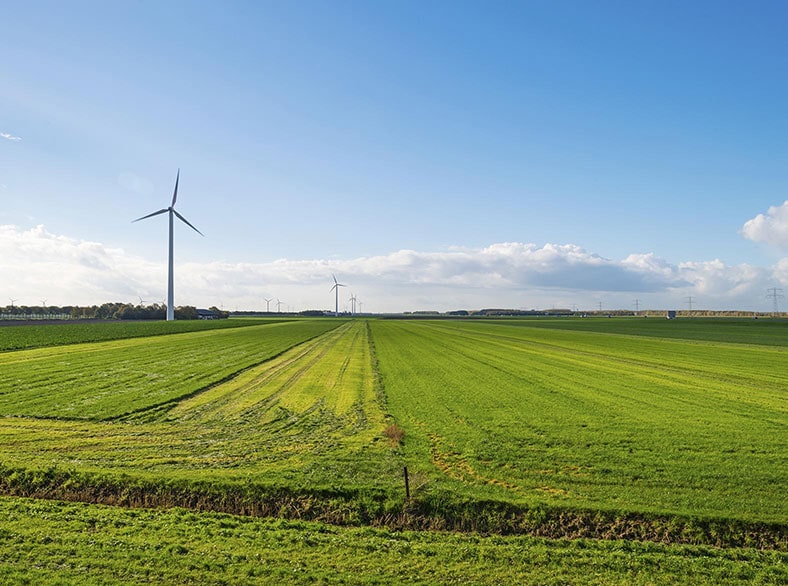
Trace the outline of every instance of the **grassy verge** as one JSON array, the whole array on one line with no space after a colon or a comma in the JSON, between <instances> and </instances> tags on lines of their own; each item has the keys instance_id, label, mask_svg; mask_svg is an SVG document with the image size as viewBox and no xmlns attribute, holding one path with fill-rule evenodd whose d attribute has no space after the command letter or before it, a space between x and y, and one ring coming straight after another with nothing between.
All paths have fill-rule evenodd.
<instances>
[{"instance_id":1,"label":"grassy verge","mask_svg":"<svg viewBox=\"0 0 788 586\"><path fill-rule=\"evenodd\" d=\"M529 507L503 502L462 499L449 492L436 492L406 501L401 491L363 486L300 486L269 484L254 480L190 480L181 478L159 479L107 474L102 475L59 469L37 470L0 467L0 495L89 503L134 508L184 508L201 512L219 512L237 515L318 521L343 526L368 525L400 530L454 531L506 535L524 535L568 539L591 538L595 539L648 541L669 544L707 545L717 547L741 547L788 552L788 534L785 525L686 516L645 514L539 506Z\"/></svg>"},{"instance_id":2,"label":"grassy verge","mask_svg":"<svg viewBox=\"0 0 788 586\"><path fill-rule=\"evenodd\" d=\"M416 532L369 528L343 528L311 522L257 519L182 510L130 510L92 505L0 497L0 582L19 584L229 584L276 583L303 584L587 584L784 584L788 578L786 553L613 541L576 540L572 541L435 532Z\"/></svg>"}]
</instances>

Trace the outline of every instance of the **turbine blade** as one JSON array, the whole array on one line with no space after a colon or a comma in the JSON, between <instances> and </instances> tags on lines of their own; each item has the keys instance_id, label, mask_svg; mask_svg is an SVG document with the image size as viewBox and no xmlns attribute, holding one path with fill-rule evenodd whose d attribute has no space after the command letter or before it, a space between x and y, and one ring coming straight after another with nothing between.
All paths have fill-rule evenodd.
<instances>
[{"instance_id":1,"label":"turbine blade","mask_svg":"<svg viewBox=\"0 0 788 586\"><path fill-rule=\"evenodd\" d=\"M203 236L205 235L201 232L189 222L180 214L174 209L172 209L172 212L182 221L198 233Z\"/></svg>"},{"instance_id":2,"label":"turbine blade","mask_svg":"<svg viewBox=\"0 0 788 586\"><path fill-rule=\"evenodd\" d=\"M174 206L176 202L178 189L179 177L179 169L178 169L176 177L176 182L173 195L171 206Z\"/></svg>"},{"instance_id":3,"label":"turbine blade","mask_svg":"<svg viewBox=\"0 0 788 586\"><path fill-rule=\"evenodd\" d=\"M136 219L131 222L135 222L155 216L170 211L166 208Z\"/></svg>"}]
</instances>

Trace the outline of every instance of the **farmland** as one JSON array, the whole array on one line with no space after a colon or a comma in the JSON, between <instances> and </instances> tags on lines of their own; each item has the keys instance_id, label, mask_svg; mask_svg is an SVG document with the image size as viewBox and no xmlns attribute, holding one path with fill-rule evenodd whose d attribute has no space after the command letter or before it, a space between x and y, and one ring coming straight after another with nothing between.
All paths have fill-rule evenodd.
<instances>
[{"instance_id":1,"label":"farmland","mask_svg":"<svg viewBox=\"0 0 788 586\"><path fill-rule=\"evenodd\" d=\"M453 492L524 501L545 500L573 507L704 514L787 521L785 503L775 498L775 487L785 484L786 399L788 354L785 348L685 341L477 323L437 323L387 322L374 325L377 352L391 409L410 434L410 465L451 486Z\"/></svg>"},{"instance_id":2,"label":"farmland","mask_svg":"<svg viewBox=\"0 0 788 586\"><path fill-rule=\"evenodd\" d=\"M497 320L462 321L314 320L246 324L239 327L36 347L0 353L0 488L6 494L136 506L161 506L389 527L388 531L427 528L570 537L630 538L677 543L786 549L787 434L788 334L780 322L669 322L654 320ZM451 539L408 533L408 542L428 543L451 561ZM534 537L501 538L500 547L542 548L550 546ZM763 581L778 582L781 552L764 559ZM401 539L390 535L350 533L334 539ZM658 553L679 561L687 550L672 545ZM412 499L404 500L402 466L408 466ZM730 562L712 554L707 577ZM610 561L613 551L595 545L591 557ZM265 530L297 534L294 526L268 525ZM5 500L2 506L20 509L27 501ZM557 557L578 555L576 546L568 545ZM655 554L654 546L643 545L636 556ZM450 581L452 574L426 574L436 581ZM101 516L128 514L101 508Z\"/></svg>"},{"instance_id":3,"label":"farmland","mask_svg":"<svg viewBox=\"0 0 788 586\"><path fill-rule=\"evenodd\" d=\"M187 332L240 327L260 324L262 320L256 319L232 319L234 320L176 321L167 322L157 321L142 321L138 322L116 321L101 323L86 321L71 323L38 325L38 324L17 325L12 322L0 332L0 351L17 350L48 346L64 345L139 337L144 337ZM284 320L273 318L265 320L271 322Z\"/></svg>"}]
</instances>

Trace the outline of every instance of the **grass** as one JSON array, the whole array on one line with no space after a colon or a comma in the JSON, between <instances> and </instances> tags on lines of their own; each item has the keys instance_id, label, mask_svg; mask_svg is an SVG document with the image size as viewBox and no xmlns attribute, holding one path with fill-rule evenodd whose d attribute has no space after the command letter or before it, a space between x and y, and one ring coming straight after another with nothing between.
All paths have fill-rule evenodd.
<instances>
[{"instance_id":1,"label":"grass","mask_svg":"<svg viewBox=\"0 0 788 586\"><path fill-rule=\"evenodd\" d=\"M302 521L265 520L214 513L197 514L183 509L145 510L0 497L0 582L19 584L228 584L276 583L309 584L631 584L785 584L788 578L786 553L617 541L551 540L520 536L508 537L426 532L405 532L368 528L344 528Z\"/></svg>"},{"instance_id":2,"label":"grass","mask_svg":"<svg viewBox=\"0 0 788 586\"><path fill-rule=\"evenodd\" d=\"M0 353L0 415L96 420L107 420L149 408L165 405L202 390L311 338L335 327L336 323L326 320L305 320L291 323L276 323L263 325L91 343Z\"/></svg>"},{"instance_id":3,"label":"grass","mask_svg":"<svg viewBox=\"0 0 788 586\"><path fill-rule=\"evenodd\" d=\"M126 389L129 397L122 405L117 397L102 410L95 408L93 420L53 420L41 416L68 408L45 389L17 391L16 396L40 397L38 403L0 396L0 401L14 416L0 419L0 440L7 448L2 461L8 466L45 470L53 468L92 472L115 480L120 473L151 479L214 479L233 484L251 479L262 484L293 487L314 486L391 487L397 478L399 462L383 437L384 415L375 395L367 327L361 323L339 325L330 319L197 334L172 337L168 342L177 356L189 355L195 347L201 349L191 368L217 379L230 369L239 374L211 385L193 376L180 358L162 357L162 365L180 364L178 376L189 380L191 386L172 385L179 394L163 406L149 397L150 382ZM127 363L117 367L123 373L145 362L154 340L137 348L137 341L117 341L86 354L96 361L123 354ZM264 355L253 353L241 363L242 341ZM271 357L260 364L238 372L248 359L258 361L267 356ZM60 357L49 348L41 366L48 360L60 363ZM220 355L202 358L205 347L210 344ZM38 380L31 369L16 374ZM88 397L99 391L82 388L82 395ZM109 421L98 421L125 412L125 416ZM137 403L150 407L133 410L128 405ZM148 370L165 368L147 362ZM203 392L189 392L199 384ZM217 363L225 370L213 371ZM52 374L46 384L58 379ZM135 352L145 352L139 359Z\"/></svg>"},{"instance_id":4,"label":"grass","mask_svg":"<svg viewBox=\"0 0 788 586\"><path fill-rule=\"evenodd\" d=\"M426 490L443 490L477 499L495 499L532 505L541 503L573 509L704 516L785 523L788 519L785 500L777 497L788 489L786 458L786 400L788 353L783 347L677 340L512 326L495 323L382 321L371 324L390 412L405 433L405 458L409 467L426 477Z\"/></svg>"},{"instance_id":5,"label":"grass","mask_svg":"<svg viewBox=\"0 0 788 586\"><path fill-rule=\"evenodd\" d=\"M654 317L607 318L595 317L591 318L566 317L562 318L531 318L480 320L496 324L516 327L539 328L652 337L664 339L677 339L780 346L788 346L788 320L782 319L720 318L682 318L670 320Z\"/></svg>"},{"instance_id":6,"label":"grass","mask_svg":"<svg viewBox=\"0 0 788 586\"><path fill-rule=\"evenodd\" d=\"M617 538L786 549L786 535L786 401L788 350L781 344L721 343L713 331L687 339L609 331L608 320L596 320L602 331L573 331L520 321L429 322L303 320L250 327L0 353L0 440L5 448L0 460L0 491L10 494L137 506L163 506L330 521L335 523L561 536ZM408 465L413 498L405 503L402 466Z\"/></svg>"},{"instance_id":7,"label":"grass","mask_svg":"<svg viewBox=\"0 0 788 586\"><path fill-rule=\"evenodd\" d=\"M134 322L126 321L104 322L85 321L40 325L23 325L9 324L0 328L0 352L54 346L163 335L188 332L233 328L287 320L280 319L229 319L224 320L144 321Z\"/></svg>"}]
</instances>

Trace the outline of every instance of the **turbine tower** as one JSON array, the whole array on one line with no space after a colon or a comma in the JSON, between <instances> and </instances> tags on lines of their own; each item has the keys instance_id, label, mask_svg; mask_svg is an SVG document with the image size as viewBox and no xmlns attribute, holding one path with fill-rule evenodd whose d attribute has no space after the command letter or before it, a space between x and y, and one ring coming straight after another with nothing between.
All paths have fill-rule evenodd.
<instances>
[{"instance_id":1,"label":"turbine tower","mask_svg":"<svg viewBox=\"0 0 788 586\"><path fill-rule=\"evenodd\" d=\"M183 222L204 237L202 233L180 214L175 209L175 205L177 197L179 178L179 169L178 169L174 191L170 206L134 220L135 222L165 213L169 213L169 246L168 271L167 321L174 321L174 282L173 259L173 240L174 216L176 216Z\"/></svg>"},{"instance_id":2,"label":"turbine tower","mask_svg":"<svg viewBox=\"0 0 788 586\"><path fill-rule=\"evenodd\" d=\"M273 299L274 298L268 299L269 298L264 298L264 299L266 302L266 313L269 313L270 311L270 303Z\"/></svg>"},{"instance_id":3,"label":"turbine tower","mask_svg":"<svg viewBox=\"0 0 788 586\"><path fill-rule=\"evenodd\" d=\"M332 274L332 279L333 277L334 284L330 290L335 292L335 317L338 317L338 295L339 287L346 287L346 285L337 282L337 280L334 274Z\"/></svg>"}]
</instances>

